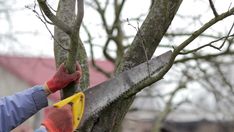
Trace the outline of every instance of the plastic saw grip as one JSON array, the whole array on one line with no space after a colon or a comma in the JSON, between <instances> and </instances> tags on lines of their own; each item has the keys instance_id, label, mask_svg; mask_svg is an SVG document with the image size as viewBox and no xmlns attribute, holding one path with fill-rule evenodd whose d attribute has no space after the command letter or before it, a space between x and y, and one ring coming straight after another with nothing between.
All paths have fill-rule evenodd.
<instances>
[{"instance_id":1,"label":"plastic saw grip","mask_svg":"<svg viewBox=\"0 0 234 132\"><path fill-rule=\"evenodd\" d=\"M76 130L79 125L82 118L84 112L85 100L85 96L83 92L78 92L80 93L77 93L61 101L54 104L53 106L57 108L60 108L66 105L66 104L70 104L72 105L73 121L73 130Z\"/></svg>"}]
</instances>

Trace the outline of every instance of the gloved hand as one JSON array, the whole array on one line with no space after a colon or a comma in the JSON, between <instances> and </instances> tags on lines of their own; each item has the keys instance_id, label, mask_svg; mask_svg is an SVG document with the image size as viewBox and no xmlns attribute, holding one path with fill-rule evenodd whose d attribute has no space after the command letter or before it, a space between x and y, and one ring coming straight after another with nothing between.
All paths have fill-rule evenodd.
<instances>
[{"instance_id":1,"label":"gloved hand","mask_svg":"<svg viewBox=\"0 0 234 132\"><path fill-rule=\"evenodd\" d=\"M46 128L48 132L72 132L73 130L73 119L72 115L71 106L68 104L61 108L57 108L51 107L48 114L44 120L43 119L42 126L43 124Z\"/></svg>"},{"instance_id":2,"label":"gloved hand","mask_svg":"<svg viewBox=\"0 0 234 132\"><path fill-rule=\"evenodd\" d=\"M74 81L74 82L79 83L80 79L82 75L81 68L79 64L76 65L76 72L72 73L73 74L68 74L68 71L66 71L64 64L61 64L54 76L48 81L45 84L45 88L49 93L53 93L65 87L70 83Z\"/></svg>"}]
</instances>

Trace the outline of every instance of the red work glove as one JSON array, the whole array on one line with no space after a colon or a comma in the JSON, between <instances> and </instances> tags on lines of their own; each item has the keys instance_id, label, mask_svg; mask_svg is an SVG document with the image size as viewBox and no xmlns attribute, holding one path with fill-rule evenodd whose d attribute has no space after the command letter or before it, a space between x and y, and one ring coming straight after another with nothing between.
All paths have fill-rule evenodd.
<instances>
[{"instance_id":1,"label":"red work glove","mask_svg":"<svg viewBox=\"0 0 234 132\"><path fill-rule=\"evenodd\" d=\"M53 93L65 87L70 83L74 81L74 82L79 83L80 79L82 74L80 65L78 63L76 66L76 71L74 73L70 74L69 75L65 68L64 64L61 64L54 76L48 81L45 84L45 88L51 93Z\"/></svg>"},{"instance_id":2,"label":"red work glove","mask_svg":"<svg viewBox=\"0 0 234 132\"><path fill-rule=\"evenodd\" d=\"M50 108L49 112L46 118L43 120L42 125L44 125L46 128L48 132L72 132L73 130L73 119L72 115L71 106L69 105L65 105L64 107L60 108L53 108L55 107Z\"/></svg>"}]
</instances>

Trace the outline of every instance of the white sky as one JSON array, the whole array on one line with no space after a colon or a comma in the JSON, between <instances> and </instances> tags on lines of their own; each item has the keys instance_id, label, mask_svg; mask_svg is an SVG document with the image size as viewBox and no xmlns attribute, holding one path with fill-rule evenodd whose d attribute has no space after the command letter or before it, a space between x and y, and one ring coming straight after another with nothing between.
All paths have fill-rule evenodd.
<instances>
[{"instance_id":1,"label":"white sky","mask_svg":"<svg viewBox=\"0 0 234 132\"><path fill-rule=\"evenodd\" d=\"M20 31L33 32L33 35L26 33L25 34L17 33L18 43L6 41L1 41L0 48L1 53L12 54L34 55L37 56L53 56L53 41L49 33L42 22L39 20L31 10L25 8L26 5L33 5L34 1L32 0L23 0L10 2L10 0L8 5L13 4L16 9L23 9L22 11L16 12L11 14L12 26L11 30L8 29L8 24L2 20L1 21L0 29L1 29L0 33L9 31L15 34ZM184 0L177 14L191 16L203 13L202 20L203 23L207 22L213 15L208 7L208 0L201 0L201 3L197 0L194 2L191 0ZM141 0L127 0L126 4L122 18L126 20L127 18L136 17L140 14L145 14L148 10L149 0L145 1ZM101 30L101 26L96 26L100 23L94 23L100 19L93 11L86 7L84 21L88 28L92 29L92 33L96 31L96 38L95 43L99 45L103 43L102 39L97 38L104 35L98 30ZM215 0L215 4L218 12L220 13L227 10L230 6L231 0ZM175 31L184 28L185 24L190 23L176 17L171 25L170 30ZM226 32L230 27L234 18L233 16L232 18L228 19L231 22L225 23L227 27L223 27L222 23L215 25L219 28L212 28L215 30ZM127 33L133 35L137 32L125 22L124 26ZM200 27L200 22L193 25L189 25L186 29L192 31ZM109 16L111 21L112 12L110 10L107 15ZM95 51L97 52L101 52L101 48L96 48ZM103 54L99 54L95 57L101 58ZM182 42L185 38L182 38L176 43ZM137 26L137 23L132 22L133 25ZM82 36L83 40L85 40L85 35ZM51 31L53 32L53 27L51 27ZM162 40L162 43L167 41ZM89 55L89 52L87 47L87 51ZM16 2L16 4L13 3Z\"/></svg>"}]
</instances>

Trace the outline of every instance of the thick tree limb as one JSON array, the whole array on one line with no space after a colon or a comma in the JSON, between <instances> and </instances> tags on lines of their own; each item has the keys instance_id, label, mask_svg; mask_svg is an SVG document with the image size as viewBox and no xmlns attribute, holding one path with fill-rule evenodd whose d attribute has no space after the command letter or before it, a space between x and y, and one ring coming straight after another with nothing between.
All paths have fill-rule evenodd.
<instances>
[{"instance_id":1,"label":"thick tree limb","mask_svg":"<svg viewBox=\"0 0 234 132\"><path fill-rule=\"evenodd\" d=\"M140 29L142 35L146 42L146 45L145 45L148 57L150 59L154 52L173 19L182 1L183 0L159 0L154 2L153 6L150 11ZM116 102L112 104L99 115L98 119L94 119L92 122L91 120L89 125L88 123L85 129L80 131L110 131L114 132L118 131L118 129L120 125L122 120L126 113L134 98L130 97L128 99L124 98L120 99ZM133 42L123 61L121 62L124 63L119 69L118 72L129 69L134 66L139 64L145 61L146 60L144 56L141 55L145 53L144 52L142 46L142 42L141 38L138 33Z\"/></svg>"},{"instance_id":2,"label":"thick tree limb","mask_svg":"<svg viewBox=\"0 0 234 132\"><path fill-rule=\"evenodd\" d=\"M81 87L83 88L87 88L89 84L89 75L87 61L87 56L82 41L80 40L79 33L81 25L83 19L84 9L84 4L83 0L78 0L77 5L77 15L75 18L75 6L76 0L62 1L59 2L58 10L56 16L52 13L46 3L46 0L38 0L40 7L48 18L52 21L55 26L55 39L58 40L59 45L60 44L64 46L62 47L69 47L69 51L65 51L59 47L58 48L56 43L54 43L54 44L56 63L57 66L64 62L65 62L65 66L69 73L73 73L76 69L76 65L77 57L81 65L83 72L83 77L81 81ZM65 89L61 92L62 98L65 98L69 96L74 94L76 92L76 88L75 84L71 84ZM75 20L73 19L76 18Z\"/></svg>"},{"instance_id":3,"label":"thick tree limb","mask_svg":"<svg viewBox=\"0 0 234 132\"><path fill-rule=\"evenodd\" d=\"M130 95L134 95L137 91L138 92L145 87L150 85L154 83L158 80L162 78L170 69L174 63L176 57L180 52L182 50L188 45L201 34L207 29L219 21L233 14L234 10L234 9L229 10L229 11L222 14L218 16L206 23L206 24L196 31L187 39L177 47L175 48L169 63L157 76L152 77L136 87L136 89L130 94L129 92L129 96L125 96L131 98L125 99L127 98L118 100L116 103L111 104L109 108L104 111L103 112L100 116L97 122L95 122L95 127L94 125L93 130L113 131L117 131L119 130L115 127L118 127L120 121L124 116L124 114L123 114L126 109L131 103L133 99ZM139 60L138 61L134 58L133 61L137 61L126 65L124 66L128 66L124 68L129 68L135 64L139 63ZM103 127L103 126L98 127L100 123L100 125L105 125L101 123L106 123L106 121L110 123L111 122L113 122L114 123L110 126ZM139 52L138 53L136 54L131 56L132 57L138 56ZM140 58L141 57L135 57L139 59ZM141 28L144 26L143 24ZM151 41L151 45L153 41ZM111 119L108 117L112 117ZM143 51L140 52L141 54ZM146 52L149 53L150 51ZM135 44L134 41L133 44ZM129 57L131 57L130 56L126 56Z\"/></svg>"}]
</instances>

